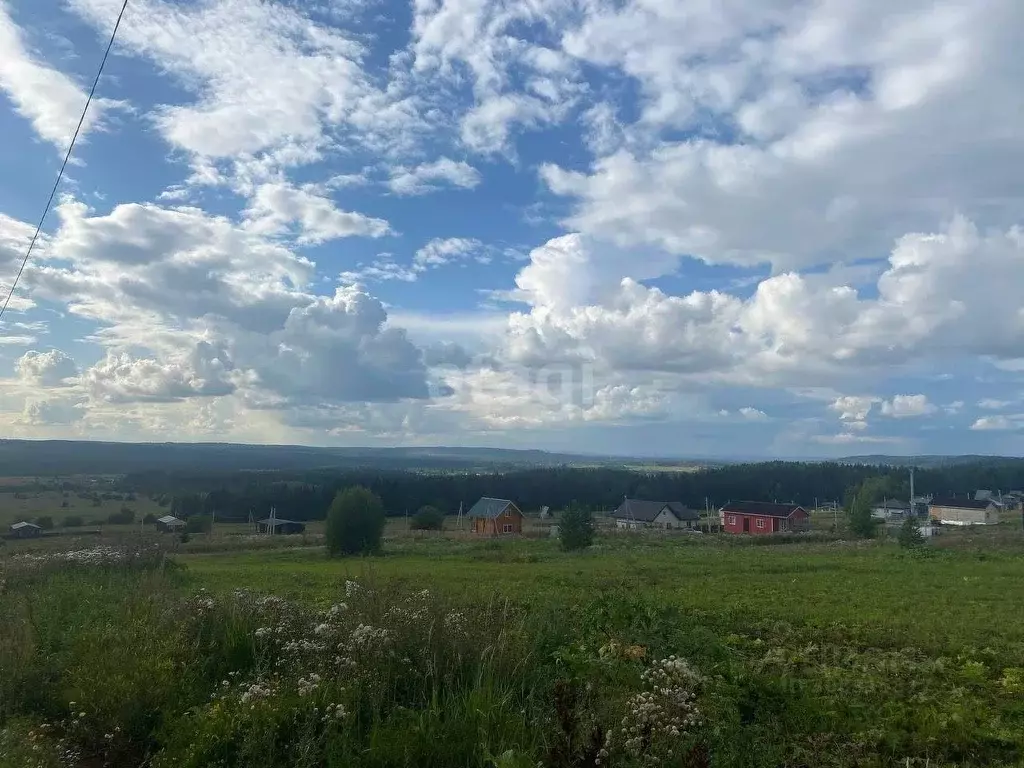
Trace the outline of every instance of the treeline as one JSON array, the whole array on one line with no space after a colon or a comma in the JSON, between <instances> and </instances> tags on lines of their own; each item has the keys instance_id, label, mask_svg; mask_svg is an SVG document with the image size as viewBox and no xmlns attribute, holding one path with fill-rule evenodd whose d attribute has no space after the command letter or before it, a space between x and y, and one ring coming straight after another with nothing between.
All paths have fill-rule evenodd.
<instances>
[{"instance_id":1,"label":"treeline","mask_svg":"<svg viewBox=\"0 0 1024 768\"><path fill-rule=\"evenodd\" d=\"M388 515L412 514L424 505L432 505L451 515L462 505L467 510L481 495L512 499L525 511L534 511L545 505L557 510L573 505L594 511L614 509L624 497L680 501L694 508L718 507L731 500L760 500L807 504L835 502L846 505L864 481L874 477L890 497L908 498L910 476L905 468L826 463L769 462L727 466L699 471L647 473L618 469L541 468L489 474L451 473L423 473L383 470L343 470L339 471L202 473L149 472L125 477L121 484L125 491L172 498L169 511L180 517L215 513L220 520L246 520L250 513L263 518L273 506L279 517L299 520L322 519L337 491L355 485L365 486L381 497ZM1024 460L994 460L971 464L917 470L915 492L963 496L981 488L1006 491L1024 487Z\"/></svg>"}]
</instances>

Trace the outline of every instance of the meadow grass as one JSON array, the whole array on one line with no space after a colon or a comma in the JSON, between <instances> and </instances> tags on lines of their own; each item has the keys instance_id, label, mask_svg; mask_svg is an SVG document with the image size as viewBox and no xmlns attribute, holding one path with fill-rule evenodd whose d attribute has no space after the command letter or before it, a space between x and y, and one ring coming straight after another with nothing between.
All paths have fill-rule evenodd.
<instances>
[{"instance_id":1,"label":"meadow grass","mask_svg":"<svg viewBox=\"0 0 1024 768\"><path fill-rule=\"evenodd\" d=\"M603 535L589 552L564 554L551 539L483 541L404 537L393 530L381 557L329 560L318 547L169 554L146 543L123 557L77 555L63 560L47 549L0 559L0 765L305 766L698 766L1017 766L1024 760L1024 560L1017 533L1004 529L1001 548L970 532L955 532L925 554L908 554L886 542L756 542L732 538Z\"/></svg>"}]
</instances>

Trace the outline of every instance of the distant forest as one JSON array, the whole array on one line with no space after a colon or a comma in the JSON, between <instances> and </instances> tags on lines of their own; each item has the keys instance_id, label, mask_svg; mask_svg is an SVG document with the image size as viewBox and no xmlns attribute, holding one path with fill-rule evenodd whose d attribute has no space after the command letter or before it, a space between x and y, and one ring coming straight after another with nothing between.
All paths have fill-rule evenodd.
<instances>
[{"instance_id":1,"label":"distant forest","mask_svg":"<svg viewBox=\"0 0 1024 768\"><path fill-rule=\"evenodd\" d=\"M120 483L123 490L158 498L179 516L216 512L218 519L246 520L250 512L261 518L274 506L279 517L300 520L322 519L337 490L354 485L367 486L381 497L389 516L409 515L428 503L452 515L463 505L466 510L481 496L509 498L528 513L546 505L557 511L574 505L594 511L615 509L624 497L680 501L696 509L716 508L731 500L758 500L808 504L834 502L844 505L867 478L882 478L874 484L892 498L908 498L910 477L906 468L834 463L769 462L731 465L692 472L642 472L611 468L537 468L479 474L464 472L419 472L394 470L352 469L291 472L199 472L153 471L126 475ZM1024 488L1024 459L1001 459L917 469L914 492L962 496L981 488L1004 491Z\"/></svg>"}]
</instances>

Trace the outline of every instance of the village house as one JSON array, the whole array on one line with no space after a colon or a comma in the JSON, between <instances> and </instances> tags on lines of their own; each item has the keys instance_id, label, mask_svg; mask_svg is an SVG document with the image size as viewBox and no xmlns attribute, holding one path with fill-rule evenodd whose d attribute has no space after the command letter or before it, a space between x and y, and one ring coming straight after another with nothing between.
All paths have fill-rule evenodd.
<instances>
[{"instance_id":1,"label":"village house","mask_svg":"<svg viewBox=\"0 0 1024 768\"><path fill-rule=\"evenodd\" d=\"M1000 510L1004 509L1005 507L1001 492L994 492L990 490L981 489L976 491L973 497L975 501L985 501L993 503Z\"/></svg>"},{"instance_id":2,"label":"village house","mask_svg":"<svg viewBox=\"0 0 1024 768\"><path fill-rule=\"evenodd\" d=\"M937 521L945 525L991 525L999 522L1000 507L992 499L982 500L966 498L937 498L932 499L929 508L929 516L933 521Z\"/></svg>"},{"instance_id":3,"label":"village house","mask_svg":"<svg viewBox=\"0 0 1024 768\"><path fill-rule=\"evenodd\" d=\"M496 535L522 534L524 515L511 500L482 497L472 507L467 514L471 521L471 529L474 533Z\"/></svg>"},{"instance_id":4,"label":"village house","mask_svg":"<svg viewBox=\"0 0 1024 768\"><path fill-rule=\"evenodd\" d=\"M305 532L305 523L273 517L269 517L256 522L258 533L266 533L288 535L299 534Z\"/></svg>"},{"instance_id":5,"label":"village house","mask_svg":"<svg viewBox=\"0 0 1024 768\"><path fill-rule=\"evenodd\" d=\"M803 531L809 529L809 513L801 505L748 501L730 502L721 508L720 512L724 531L732 534L745 533L757 535L766 535L775 533Z\"/></svg>"},{"instance_id":6,"label":"village house","mask_svg":"<svg viewBox=\"0 0 1024 768\"><path fill-rule=\"evenodd\" d=\"M10 525L10 537L20 539L35 538L42 535L42 529L39 525L26 521L22 521Z\"/></svg>"},{"instance_id":7,"label":"village house","mask_svg":"<svg viewBox=\"0 0 1024 768\"><path fill-rule=\"evenodd\" d=\"M909 515L912 506L907 502L890 499L886 499L877 503L872 509L872 516L878 519L888 520L893 519L900 519Z\"/></svg>"},{"instance_id":8,"label":"village house","mask_svg":"<svg viewBox=\"0 0 1024 768\"><path fill-rule=\"evenodd\" d=\"M624 529L657 528L666 529L680 528L691 529L697 526L700 516L698 512L688 508L680 502L651 501L632 499L624 499L613 515L617 528Z\"/></svg>"},{"instance_id":9,"label":"village house","mask_svg":"<svg viewBox=\"0 0 1024 768\"><path fill-rule=\"evenodd\" d=\"M166 515L156 519L155 523L157 530L161 532L173 532L183 530L186 526L186 522L172 515Z\"/></svg>"}]
</instances>

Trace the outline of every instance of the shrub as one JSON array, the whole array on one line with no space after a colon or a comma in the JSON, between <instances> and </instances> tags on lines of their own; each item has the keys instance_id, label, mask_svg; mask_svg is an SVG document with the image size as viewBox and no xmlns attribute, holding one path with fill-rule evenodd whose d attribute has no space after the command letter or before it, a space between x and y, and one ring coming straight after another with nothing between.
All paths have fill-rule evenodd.
<instances>
[{"instance_id":1,"label":"shrub","mask_svg":"<svg viewBox=\"0 0 1024 768\"><path fill-rule=\"evenodd\" d=\"M61 504L61 508L67 508L69 507L69 503L66 499L64 500L63 500Z\"/></svg>"},{"instance_id":2,"label":"shrub","mask_svg":"<svg viewBox=\"0 0 1024 768\"><path fill-rule=\"evenodd\" d=\"M186 532L193 533L209 533L212 529L212 518L207 515L193 515L186 519Z\"/></svg>"},{"instance_id":3,"label":"shrub","mask_svg":"<svg viewBox=\"0 0 1024 768\"><path fill-rule=\"evenodd\" d=\"M55 525L53 517L48 515L38 517L35 522L38 526L44 530L49 530L53 529Z\"/></svg>"},{"instance_id":4,"label":"shrub","mask_svg":"<svg viewBox=\"0 0 1024 768\"><path fill-rule=\"evenodd\" d=\"M76 527L80 527L84 525L84 520L81 516L75 515L68 515L63 520L63 527L67 528Z\"/></svg>"},{"instance_id":5,"label":"shrub","mask_svg":"<svg viewBox=\"0 0 1024 768\"><path fill-rule=\"evenodd\" d=\"M383 505L379 497L364 487L356 486L339 492L335 497L328 512L326 534L327 549L330 555L366 554L379 550L385 521Z\"/></svg>"},{"instance_id":6,"label":"shrub","mask_svg":"<svg viewBox=\"0 0 1024 768\"><path fill-rule=\"evenodd\" d=\"M107 519L109 524L118 524L123 525L132 524L135 520L135 511L123 505L120 510L120 511L110 514Z\"/></svg>"},{"instance_id":7,"label":"shrub","mask_svg":"<svg viewBox=\"0 0 1024 768\"><path fill-rule=\"evenodd\" d=\"M443 512L433 506L428 505L420 508L413 517L411 521L411 528L417 530L442 530L445 516Z\"/></svg>"},{"instance_id":8,"label":"shrub","mask_svg":"<svg viewBox=\"0 0 1024 768\"><path fill-rule=\"evenodd\" d=\"M147 513L143 518L143 523L148 524L154 524L157 520L156 516L152 513Z\"/></svg>"},{"instance_id":9,"label":"shrub","mask_svg":"<svg viewBox=\"0 0 1024 768\"><path fill-rule=\"evenodd\" d=\"M562 549L568 551L584 549L592 544L594 536L594 524L590 512L582 509L569 509L562 513L558 525L559 537Z\"/></svg>"},{"instance_id":10,"label":"shrub","mask_svg":"<svg viewBox=\"0 0 1024 768\"><path fill-rule=\"evenodd\" d=\"M920 547L925 544L925 540L920 530L917 518L913 515L908 515L901 526L898 535L898 542L900 547L906 549L912 549Z\"/></svg>"}]
</instances>

